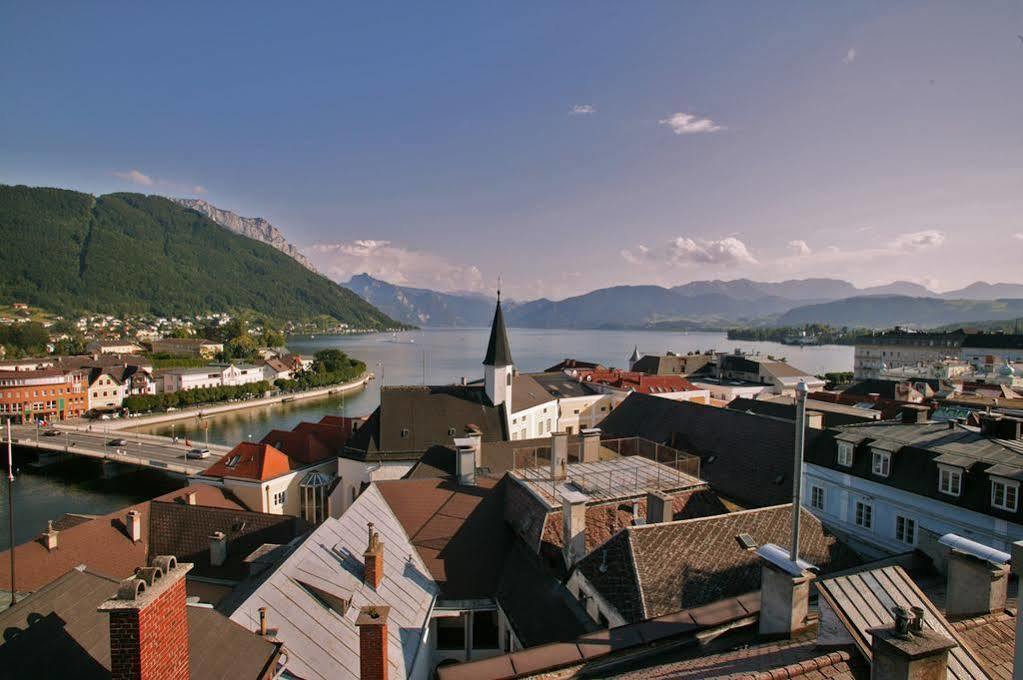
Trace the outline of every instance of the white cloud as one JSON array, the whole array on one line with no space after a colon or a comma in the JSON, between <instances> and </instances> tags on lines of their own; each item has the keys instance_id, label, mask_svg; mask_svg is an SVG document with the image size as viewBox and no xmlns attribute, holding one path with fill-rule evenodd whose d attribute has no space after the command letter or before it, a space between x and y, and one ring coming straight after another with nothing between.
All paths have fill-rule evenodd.
<instances>
[{"instance_id":1,"label":"white cloud","mask_svg":"<svg viewBox=\"0 0 1023 680\"><path fill-rule=\"evenodd\" d=\"M743 264L756 264L757 262L744 243L737 238L729 237L717 240L696 240L685 237L678 237L668 242L662 249L653 249L641 244L632 250L624 249L619 253L628 263L637 264L645 262L658 262L673 266L682 266L688 264L709 264L729 266Z\"/></svg>"},{"instance_id":2,"label":"white cloud","mask_svg":"<svg viewBox=\"0 0 1023 680\"><path fill-rule=\"evenodd\" d=\"M596 113L596 110L594 106L590 104L578 104L573 106L571 110L570 115L587 115Z\"/></svg>"},{"instance_id":3,"label":"white cloud","mask_svg":"<svg viewBox=\"0 0 1023 680\"><path fill-rule=\"evenodd\" d=\"M484 281L481 271L475 266L462 265L451 262L439 255L424 251L409 249L385 240L360 239L346 242L317 244L305 249L305 253L317 268L339 282L344 282L356 274L367 273L376 278L398 285L421 287L444 291L484 291Z\"/></svg>"},{"instance_id":4,"label":"white cloud","mask_svg":"<svg viewBox=\"0 0 1023 680\"><path fill-rule=\"evenodd\" d=\"M677 112L666 118L658 121L659 124L669 126L676 135L710 133L727 129L709 118L702 118L694 114L681 112Z\"/></svg>"},{"instance_id":5,"label":"white cloud","mask_svg":"<svg viewBox=\"0 0 1023 680\"><path fill-rule=\"evenodd\" d=\"M924 230L920 231L902 234L897 236L891 243L892 247L899 251L916 251L934 248L941 246L945 240L945 233L935 230Z\"/></svg>"},{"instance_id":6,"label":"white cloud","mask_svg":"<svg viewBox=\"0 0 1023 680\"><path fill-rule=\"evenodd\" d=\"M793 253L795 255L799 257L805 257L812 254L812 250L804 240L793 240L788 243L788 246Z\"/></svg>"},{"instance_id":7,"label":"white cloud","mask_svg":"<svg viewBox=\"0 0 1023 680\"><path fill-rule=\"evenodd\" d=\"M1023 233L1019 232L1017 232L1012 235L1012 239L1013 238L1017 240L1023 240Z\"/></svg>"},{"instance_id":8,"label":"white cloud","mask_svg":"<svg viewBox=\"0 0 1023 680\"><path fill-rule=\"evenodd\" d=\"M846 64L850 64L855 61L857 56L857 52L855 48L849 48L846 54L841 61Z\"/></svg>"},{"instance_id":9,"label":"white cloud","mask_svg":"<svg viewBox=\"0 0 1023 680\"><path fill-rule=\"evenodd\" d=\"M112 173L117 177L131 183L146 186L153 186L155 183L153 178L136 169L132 169L125 172L116 172Z\"/></svg>"},{"instance_id":10,"label":"white cloud","mask_svg":"<svg viewBox=\"0 0 1023 680\"><path fill-rule=\"evenodd\" d=\"M206 194L207 190L203 186L199 185L195 185L192 189L192 193L199 195Z\"/></svg>"}]
</instances>

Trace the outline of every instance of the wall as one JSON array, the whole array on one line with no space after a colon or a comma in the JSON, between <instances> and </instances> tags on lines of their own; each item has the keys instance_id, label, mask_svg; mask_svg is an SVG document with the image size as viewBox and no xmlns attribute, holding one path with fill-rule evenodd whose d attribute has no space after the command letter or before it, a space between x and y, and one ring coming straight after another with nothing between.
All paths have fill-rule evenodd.
<instances>
[{"instance_id":1,"label":"wall","mask_svg":"<svg viewBox=\"0 0 1023 680\"><path fill-rule=\"evenodd\" d=\"M331 509L336 516L340 516L348 507L361 491L363 484L368 484L373 481L381 481L402 478L414 465L416 461L384 462L364 462L342 457L337 460L337 473L341 479L341 485L344 489L341 506Z\"/></svg>"},{"instance_id":2,"label":"wall","mask_svg":"<svg viewBox=\"0 0 1023 680\"><path fill-rule=\"evenodd\" d=\"M551 432L558 431L559 427L558 404L556 400L552 401L519 411L511 414L510 427L511 439L524 439L549 436Z\"/></svg>"}]
</instances>

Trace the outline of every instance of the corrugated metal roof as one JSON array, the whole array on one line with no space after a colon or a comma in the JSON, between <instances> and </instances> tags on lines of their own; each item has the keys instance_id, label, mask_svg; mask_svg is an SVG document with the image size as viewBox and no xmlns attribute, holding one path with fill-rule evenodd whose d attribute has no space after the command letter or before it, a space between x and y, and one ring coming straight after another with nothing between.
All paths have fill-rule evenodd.
<instances>
[{"instance_id":1,"label":"corrugated metal roof","mask_svg":"<svg viewBox=\"0 0 1023 680\"><path fill-rule=\"evenodd\" d=\"M339 519L328 519L303 541L283 563L234 609L231 619L252 630L258 626L258 608L268 607L268 623L288 650L287 671L308 679L359 678L359 632L354 623L360 607L370 605L389 605L388 633L389 641L388 656L392 678L408 677L422 638L432 604L438 590L427 569L375 485L371 485ZM384 578L376 591L363 583L363 553L367 546L367 522L373 522L384 548ZM330 600L316 591L341 599L353 598L350 610L343 617L323 603Z\"/></svg>"},{"instance_id":2,"label":"corrugated metal roof","mask_svg":"<svg viewBox=\"0 0 1023 680\"><path fill-rule=\"evenodd\" d=\"M948 678L953 679L987 679L987 675L973 652L965 646L964 641L932 602L923 594L904 570L897 565L882 568L819 580L817 584L818 591L825 602L829 605L852 636L859 650L867 659L871 659L871 636L868 629L894 626L894 617L891 610L896 605L907 607L918 606L926 609L925 627L954 640L959 644L948 653Z\"/></svg>"}]
</instances>

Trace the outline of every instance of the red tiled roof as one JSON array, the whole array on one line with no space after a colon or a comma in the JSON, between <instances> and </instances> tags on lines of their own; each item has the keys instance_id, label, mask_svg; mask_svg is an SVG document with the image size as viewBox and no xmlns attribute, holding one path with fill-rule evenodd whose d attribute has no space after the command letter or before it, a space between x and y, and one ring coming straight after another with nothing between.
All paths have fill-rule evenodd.
<instances>
[{"instance_id":1,"label":"red tiled roof","mask_svg":"<svg viewBox=\"0 0 1023 680\"><path fill-rule=\"evenodd\" d=\"M1010 611L1004 610L985 616L959 621L952 624L956 631L961 634L983 665L985 670L991 677L1000 680L1010 680L1012 676L1015 647L1015 615Z\"/></svg>"},{"instance_id":2,"label":"red tiled roof","mask_svg":"<svg viewBox=\"0 0 1023 680\"><path fill-rule=\"evenodd\" d=\"M120 579L132 575L134 567L145 564L149 545L149 521L150 501L142 502L59 531L57 549L51 552L37 539L15 546L16 583L18 591L34 591L51 582L79 565L84 564L97 573ZM194 484L159 497L153 500L182 502L188 492L196 492L196 505L241 510L249 510L223 489L205 484ZM129 539L125 522L128 510L138 510L141 515L141 540L134 543ZM0 554L0 588L10 589L10 565L9 550Z\"/></svg>"},{"instance_id":3,"label":"red tiled roof","mask_svg":"<svg viewBox=\"0 0 1023 680\"><path fill-rule=\"evenodd\" d=\"M586 383L606 385L613 388L633 391L646 394L652 394L693 391L700 389L681 375L667 375L663 376L653 375L637 372L622 371L617 369L605 369L603 370L579 371L578 376L581 381Z\"/></svg>"},{"instance_id":4,"label":"red tiled roof","mask_svg":"<svg viewBox=\"0 0 1023 680\"><path fill-rule=\"evenodd\" d=\"M309 433L280 430L273 430L260 440L260 444L266 444L278 450L299 464L308 464L316 462L330 456L331 452L319 438Z\"/></svg>"},{"instance_id":5,"label":"red tiled roof","mask_svg":"<svg viewBox=\"0 0 1023 680\"><path fill-rule=\"evenodd\" d=\"M201 474L209 477L253 479L263 481L275 478L288 473L292 468L292 462L289 457L271 445L263 443L241 442Z\"/></svg>"}]
</instances>

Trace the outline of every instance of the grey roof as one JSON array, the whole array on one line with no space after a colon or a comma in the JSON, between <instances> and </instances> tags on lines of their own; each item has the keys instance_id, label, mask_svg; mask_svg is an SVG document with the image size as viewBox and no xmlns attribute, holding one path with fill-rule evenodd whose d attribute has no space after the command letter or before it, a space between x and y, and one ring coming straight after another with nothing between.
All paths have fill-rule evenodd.
<instances>
[{"instance_id":1,"label":"grey roof","mask_svg":"<svg viewBox=\"0 0 1023 680\"><path fill-rule=\"evenodd\" d=\"M896 603L905 607L918 606L926 610L925 624L927 628L955 641L958 645L948 653L948 679L982 679L988 677L979 661L967 647L963 645L963 640L938 609L920 590L904 570L898 566L888 566L871 570L821 579L816 585L821 598L835 612L852 637L859 650L867 659L871 659L871 628L893 628L894 619L891 609Z\"/></svg>"},{"instance_id":2,"label":"grey roof","mask_svg":"<svg viewBox=\"0 0 1023 680\"><path fill-rule=\"evenodd\" d=\"M110 678L109 616L96 608L117 591L118 581L91 572L74 569L0 614L0 628L6 632L0 642L0 667L5 677ZM214 610L188 606L189 650L189 676L197 679L260 678L277 654L279 646L239 626Z\"/></svg>"},{"instance_id":3,"label":"grey roof","mask_svg":"<svg viewBox=\"0 0 1023 680\"><path fill-rule=\"evenodd\" d=\"M508 366L514 364L510 351L500 298L498 297L486 354L483 365L490 366Z\"/></svg>"},{"instance_id":4,"label":"grey roof","mask_svg":"<svg viewBox=\"0 0 1023 680\"><path fill-rule=\"evenodd\" d=\"M385 605L390 607L388 623L388 657L391 678L402 678L411 675L412 665L424 636L429 614L438 589L424 563L375 485L370 485L339 519L328 519L307 537L278 568L249 586L241 585L242 594L224 605L235 622L249 628L258 626L258 608L268 607L269 624L288 651L287 671L306 680L359 677L359 632L354 623L361 606ZM373 522L384 548L384 577L378 590L363 584L364 567L363 553L367 546L367 522ZM343 615L329 603L352 597L352 607Z\"/></svg>"},{"instance_id":5,"label":"grey roof","mask_svg":"<svg viewBox=\"0 0 1023 680\"><path fill-rule=\"evenodd\" d=\"M556 398L568 398L593 395L594 391L590 385L573 379L562 371L533 374L530 376L551 395Z\"/></svg>"},{"instance_id":6,"label":"grey roof","mask_svg":"<svg viewBox=\"0 0 1023 680\"><path fill-rule=\"evenodd\" d=\"M1023 349L1023 335L1017 334L991 333L972 333L966 335L962 342L962 348L1001 349Z\"/></svg>"},{"instance_id":7,"label":"grey roof","mask_svg":"<svg viewBox=\"0 0 1023 680\"><path fill-rule=\"evenodd\" d=\"M545 403L554 402L555 398L548 390L531 375L527 374L516 374L513 379L512 386L512 412L516 413Z\"/></svg>"}]
</instances>

